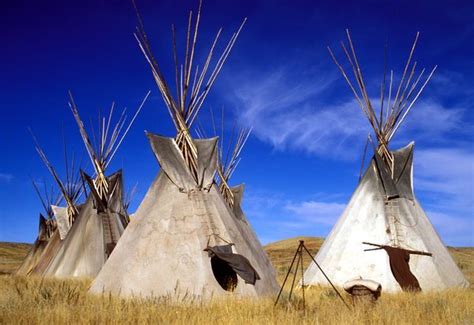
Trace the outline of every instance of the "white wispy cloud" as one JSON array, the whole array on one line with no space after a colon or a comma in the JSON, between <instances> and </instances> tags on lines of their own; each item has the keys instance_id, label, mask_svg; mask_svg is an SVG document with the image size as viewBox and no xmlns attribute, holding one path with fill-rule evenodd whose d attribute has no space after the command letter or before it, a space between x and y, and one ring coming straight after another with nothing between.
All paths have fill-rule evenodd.
<instances>
[{"instance_id":1,"label":"white wispy cloud","mask_svg":"<svg viewBox=\"0 0 474 325\"><path fill-rule=\"evenodd\" d=\"M415 191L423 197L421 204L426 208L429 217L445 240L453 244L467 244L474 245L474 229L473 225L474 215L474 150L463 148L447 147L416 150L414 159Z\"/></svg>"},{"instance_id":2,"label":"white wispy cloud","mask_svg":"<svg viewBox=\"0 0 474 325\"><path fill-rule=\"evenodd\" d=\"M469 84L469 81L464 74L458 71L455 71L443 69L438 69L434 76L430 82L432 86L436 88L436 93L450 96L455 94L458 100L462 102L466 99L470 98L474 93L474 89L469 86L465 87L464 85ZM472 102L467 99L466 104L470 103L472 106Z\"/></svg>"},{"instance_id":3,"label":"white wispy cloud","mask_svg":"<svg viewBox=\"0 0 474 325\"><path fill-rule=\"evenodd\" d=\"M13 180L14 179L14 175L7 173L0 173L0 181L7 182L9 182Z\"/></svg>"},{"instance_id":4,"label":"white wispy cloud","mask_svg":"<svg viewBox=\"0 0 474 325\"><path fill-rule=\"evenodd\" d=\"M432 211L426 211L429 218L441 236L441 238L451 246L474 246L474 222L473 218L466 218L462 216L443 213Z\"/></svg>"},{"instance_id":5,"label":"white wispy cloud","mask_svg":"<svg viewBox=\"0 0 474 325\"><path fill-rule=\"evenodd\" d=\"M263 141L269 143L277 150L299 150L318 155L330 153L333 157L347 158L347 153L345 149L366 136L368 131L368 124L359 113L355 101L350 101L337 106L322 106L317 98L323 94L332 84L336 78L335 74L315 73L313 77L298 77L294 70L282 68L252 77L235 90L235 106L239 107L239 117L244 125L253 125L253 134Z\"/></svg>"},{"instance_id":6,"label":"white wispy cloud","mask_svg":"<svg viewBox=\"0 0 474 325\"><path fill-rule=\"evenodd\" d=\"M306 223L310 223L324 225L333 226L344 209L346 204L337 203L333 202L324 202L309 200L310 201L293 202L286 204L284 208L288 211L293 213L299 220Z\"/></svg>"},{"instance_id":7,"label":"white wispy cloud","mask_svg":"<svg viewBox=\"0 0 474 325\"><path fill-rule=\"evenodd\" d=\"M452 141L448 135L451 133L461 133L466 134L471 127L465 123L465 117L466 109L459 107L446 107L439 102L432 99L427 99L416 103L415 105L395 135L395 143L402 141L406 143L414 139L420 142L438 146Z\"/></svg>"},{"instance_id":8,"label":"white wispy cloud","mask_svg":"<svg viewBox=\"0 0 474 325\"><path fill-rule=\"evenodd\" d=\"M325 236L329 231L345 207L344 203L330 201L339 197L339 195L317 193L307 200L290 200L282 193L278 193L266 190L250 190L245 193L244 202L244 210L253 227L258 230L260 240L264 243L267 243L281 239L303 235L318 236Z\"/></svg>"},{"instance_id":9,"label":"white wispy cloud","mask_svg":"<svg viewBox=\"0 0 474 325\"><path fill-rule=\"evenodd\" d=\"M415 187L419 190L429 192L443 194L449 196L449 206L452 206L453 200L459 206L473 205L472 206L474 212L474 151L463 148L434 148L430 149L421 149L415 151L414 163Z\"/></svg>"},{"instance_id":10,"label":"white wispy cloud","mask_svg":"<svg viewBox=\"0 0 474 325\"><path fill-rule=\"evenodd\" d=\"M245 83L239 83L235 91L234 106L238 107L242 125L253 125L253 134L261 140L272 145L277 150L296 150L328 158L352 160L360 157L360 149L371 129L355 99L351 99L335 104L327 104L327 92L334 90L334 85L337 75L329 75L322 70L311 78L307 76L298 77L293 69L278 68L272 71L248 77ZM472 128L464 123L466 109L460 107L443 105L438 99L426 98L418 101L394 137L393 145L404 145L413 139L438 144L448 142L446 135L453 131L466 133ZM379 99L372 98L373 104L378 107Z\"/></svg>"},{"instance_id":11,"label":"white wispy cloud","mask_svg":"<svg viewBox=\"0 0 474 325\"><path fill-rule=\"evenodd\" d=\"M263 190L259 190L245 189L244 196L244 202L245 210L248 215L252 215L252 218L263 220L268 219L270 214L273 209L278 208L282 201L286 200L285 199L283 194L270 191Z\"/></svg>"}]
</instances>

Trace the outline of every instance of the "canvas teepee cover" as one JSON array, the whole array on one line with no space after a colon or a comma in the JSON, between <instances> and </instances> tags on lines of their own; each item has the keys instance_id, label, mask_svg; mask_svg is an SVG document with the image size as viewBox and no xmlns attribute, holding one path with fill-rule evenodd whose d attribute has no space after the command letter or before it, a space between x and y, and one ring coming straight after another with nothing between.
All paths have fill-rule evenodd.
<instances>
[{"instance_id":1,"label":"canvas teepee cover","mask_svg":"<svg viewBox=\"0 0 474 325\"><path fill-rule=\"evenodd\" d=\"M117 150L147 99L148 93L137 110L127 128L122 132L125 122L125 116L123 112L115 127L111 127L114 105L111 107L108 118L99 118L100 125L99 134L99 143L94 147L81 120L77 107L70 93L70 107L77 123L86 148L94 168L96 177L93 179L83 171L82 178L89 185L90 193L85 203L82 207L57 254L48 266L44 273L46 276L67 277L95 277L98 273L113 250L129 221L128 215L124 207L123 192L122 171L116 172L109 177L105 176L106 169Z\"/></svg>"},{"instance_id":2,"label":"canvas teepee cover","mask_svg":"<svg viewBox=\"0 0 474 325\"><path fill-rule=\"evenodd\" d=\"M381 113L376 115L369 100L350 35L347 31L349 50L342 46L352 66L360 92L356 92L345 71L330 51L332 56L355 95L374 130L378 143L371 161L349 203L326 239L316 257L318 263L336 285L341 286L347 281L360 277L378 282L382 285L383 290L391 292L398 291L438 290L453 287L467 287L468 283L452 258L414 195L413 186L413 143L399 150L392 151L388 149L388 144L434 72L434 68L419 90L414 91L424 71L417 78L413 78L416 64L408 71L418 35L413 46L397 92L392 94L393 72L391 74L388 101L384 100L385 76L382 84ZM311 285L326 284L325 278L313 262L304 274L305 283Z\"/></svg>"},{"instance_id":3,"label":"canvas teepee cover","mask_svg":"<svg viewBox=\"0 0 474 325\"><path fill-rule=\"evenodd\" d=\"M60 196L57 196L54 200L52 191L49 195L46 190L44 197L40 192L35 182L32 181L34 187L39 197L46 212L47 218L40 214L39 219L39 226L37 238L21 265L16 272L17 275L28 275L38 262L40 259L51 237L56 229L56 223L54 219L54 215L51 207L53 203L57 204L60 200Z\"/></svg>"},{"instance_id":4,"label":"canvas teepee cover","mask_svg":"<svg viewBox=\"0 0 474 325\"><path fill-rule=\"evenodd\" d=\"M232 210L224 199L214 181L218 161L217 138L194 140L190 135L189 129L231 48L240 30L234 34L203 89L201 89L217 37L202 71L196 72L195 84L188 89L192 68L193 55L200 14L199 9L193 38L188 27L188 42L190 56L186 55L182 79L176 75L176 83L183 92L178 91L178 98L174 99L151 52L141 24L137 38L148 61L178 133L174 139L147 133L153 151L160 165L161 169L120 240L116 248L93 283L90 291L96 293L106 292L128 296L135 295L180 298L196 296L206 298L231 292L236 295L257 296L276 292L274 274L252 251L252 238L244 235Z\"/></svg>"}]
</instances>

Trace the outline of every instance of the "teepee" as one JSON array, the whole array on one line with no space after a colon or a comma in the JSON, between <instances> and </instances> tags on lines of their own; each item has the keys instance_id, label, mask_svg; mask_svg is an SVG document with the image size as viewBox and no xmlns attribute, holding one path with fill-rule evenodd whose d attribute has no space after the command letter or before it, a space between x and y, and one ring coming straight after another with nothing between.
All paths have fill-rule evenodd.
<instances>
[{"instance_id":1,"label":"teepee","mask_svg":"<svg viewBox=\"0 0 474 325\"><path fill-rule=\"evenodd\" d=\"M32 179L32 184L43 206L46 217L45 218L41 212L39 216L39 228L37 237L32 247L20 266L16 271L16 275L28 275L40 259L42 254L57 226L52 207L54 204L58 205L61 200L61 196L56 194L53 188L48 191L45 184L44 187L44 194L40 191L35 181Z\"/></svg>"},{"instance_id":2,"label":"teepee","mask_svg":"<svg viewBox=\"0 0 474 325\"><path fill-rule=\"evenodd\" d=\"M369 97L350 35L347 30L349 49L342 43L342 48L352 69L358 90L330 49L331 56L343 75L374 131L377 143L372 160L345 210L341 215L316 256L316 260L335 284L342 286L346 281L362 278L379 282L384 290L390 292L401 291L439 290L454 287L467 287L468 283L452 258L415 196L413 188L413 154L414 142L398 150L389 150L389 143L431 78L436 68L435 66L426 79L420 83L425 70L415 74L417 63L411 63L419 34L417 33L398 87L392 91L393 79L393 70L390 74L388 90L388 98L386 98L386 77L384 73L380 94L381 98L380 113L376 113ZM310 285L325 284L325 280L316 265L312 263L304 274L305 283Z\"/></svg>"},{"instance_id":3,"label":"teepee","mask_svg":"<svg viewBox=\"0 0 474 325\"><path fill-rule=\"evenodd\" d=\"M66 144L64 148L65 160L65 179L61 179L58 173L48 159L45 153L39 144L37 139L30 130L35 144L35 149L55 181L61 194L60 198L50 203L43 202L43 206L50 216L54 218L54 226L43 249L41 254L34 265L31 266L26 274L43 275L47 267L59 250L74 220L80 209L78 202L82 194L82 185L80 181L80 175L73 155L70 163L67 155ZM63 200L67 206L61 207L57 205Z\"/></svg>"},{"instance_id":4,"label":"teepee","mask_svg":"<svg viewBox=\"0 0 474 325\"><path fill-rule=\"evenodd\" d=\"M220 31L213 43L201 71L197 68L193 71L193 61L200 17L200 8L197 14L193 36L191 32L192 12L189 17L184 67L177 62L176 48L174 39L175 76L178 96L173 97L156 61L153 56L141 22L136 37L148 62L177 131L176 138L169 138L147 133L153 151L160 165L161 169L109 259L93 283L90 291L94 293L110 293L126 296L141 296L170 297L174 300L199 297L204 298L225 294L233 294L241 296L256 296L274 293L277 289L273 269L260 260L252 251L252 239L243 235L233 211L224 198L214 180L218 164L218 138L196 139L191 138L190 129L203 103L244 24L234 33L203 87L204 81ZM193 75L193 84L188 87Z\"/></svg>"},{"instance_id":5,"label":"teepee","mask_svg":"<svg viewBox=\"0 0 474 325\"><path fill-rule=\"evenodd\" d=\"M95 277L98 273L113 250L129 221L128 215L123 203L123 193L122 172L118 171L109 176L104 175L108 166L142 108L150 93L147 94L135 113L128 126L124 129L127 117L124 110L115 126L111 125L114 109L114 104L112 104L108 117L99 117L99 124L98 143L93 143L87 133L71 93L70 94L70 107L77 123L84 143L94 168L95 174L94 179L81 170L83 180L88 184L90 192L58 252L45 271L45 276L68 277Z\"/></svg>"}]
</instances>

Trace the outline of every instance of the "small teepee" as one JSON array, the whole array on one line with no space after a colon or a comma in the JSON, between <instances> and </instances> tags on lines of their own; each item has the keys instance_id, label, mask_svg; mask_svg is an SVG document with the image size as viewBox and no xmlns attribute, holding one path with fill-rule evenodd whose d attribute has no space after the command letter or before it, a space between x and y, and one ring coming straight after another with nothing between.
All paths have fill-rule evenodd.
<instances>
[{"instance_id":1,"label":"small teepee","mask_svg":"<svg viewBox=\"0 0 474 325\"><path fill-rule=\"evenodd\" d=\"M35 264L28 270L27 274L43 275L46 269L51 261L57 253L63 243L63 239L67 236L68 232L80 209L78 201L82 194L82 185L80 181L80 175L76 167L74 155L70 164L68 161L68 156L66 146L64 147L66 176L64 180L60 178L58 173L48 159L46 155L40 146L36 138L30 130L35 144L35 148L40 157L55 181L61 194L60 199L53 202L54 204L43 202L43 205L48 212L48 215L54 216L54 227L48 238L48 240ZM64 207L57 206L61 201L62 198L67 206Z\"/></svg>"},{"instance_id":2,"label":"small teepee","mask_svg":"<svg viewBox=\"0 0 474 325\"><path fill-rule=\"evenodd\" d=\"M70 107L77 123L83 140L95 171L95 178L91 177L82 171L82 178L88 184L90 192L58 252L45 271L45 276L68 277L95 277L98 273L113 250L129 221L128 215L123 202L123 195L122 172L119 171L109 176L105 175L107 168L147 99L148 93L124 131L126 116L124 110L115 126L111 125L114 109L114 104L112 104L108 117L99 117L99 125L98 142L94 146L88 135L80 117L77 107L70 93Z\"/></svg>"},{"instance_id":3,"label":"small teepee","mask_svg":"<svg viewBox=\"0 0 474 325\"><path fill-rule=\"evenodd\" d=\"M353 82L330 49L331 56L340 70L373 128L377 142L373 157L349 203L330 233L316 256L316 260L335 284L342 286L347 281L360 277L380 283L385 292L401 291L439 290L454 287L467 287L468 283L447 250L415 196L413 189L413 143L398 150L389 150L389 143L433 75L435 67L424 81L420 83L425 70L415 74L417 63L411 63L419 34L417 33L398 87L392 91L393 79L393 70L390 74L387 99L386 94L386 77L384 73L380 94L381 98L380 113L376 113L369 97L350 35L347 30L349 49L342 43L342 48L350 64L357 86ZM304 272L305 283L310 285L325 284L325 279L314 263Z\"/></svg>"},{"instance_id":4,"label":"small teepee","mask_svg":"<svg viewBox=\"0 0 474 325\"><path fill-rule=\"evenodd\" d=\"M192 12L189 17L185 60L182 66L177 61L175 36L173 26L173 38L177 92L176 99L169 88L152 53L141 23L136 36L140 46L148 62L177 131L176 138L169 138L147 133L153 151L160 165L161 169L109 259L93 283L90 291L94 293L110 293L126 296L141 296L170 297L174 300L199 297L204 298L225 294L233 294L241 296L257 296L274 293L278 289L273 272L253 252L252 238L244 236L232 209L224 198L214 180L218 164L217 138L203 139L193 139L189 131L203 103L242 28L243 23L228 43L205 84L206 75L220 31L215 40L204 64L193 71L193 61L200 17L200 8L197 15L193 34L191 32ZM190 88L190 79L194 80Z\"/></svg>"},{"instance_id":5,"label":"small teepee","mask_svg":"<svg viewBox=\"0 0 474 325\"><path fill-rule=\"evenodd\" d=\"M39 219L39 223L38 236L23 262L16 272L17 275L28 275L40 259L42 254L55 230L56 230L57 226L52 207L53 205L57 205L61 200L61 196L56 194L53 188L49 191L44 184L44 193L41 192L33 179L32 181L33 186L41 202L45 212L46 218L40 212Z\"/></svg>"}]
</instances>

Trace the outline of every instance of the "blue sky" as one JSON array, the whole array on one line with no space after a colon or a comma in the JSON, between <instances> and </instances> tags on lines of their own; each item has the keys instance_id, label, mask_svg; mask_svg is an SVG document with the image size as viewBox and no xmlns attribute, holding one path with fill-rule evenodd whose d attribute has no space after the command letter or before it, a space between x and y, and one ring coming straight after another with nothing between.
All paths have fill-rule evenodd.
<instances>
[{"instance_id":1,"label":"blue sky","mask_svg":"<svg viewBox=\"0 0 474 325\"><path fill-rule=\"evenodd\" d=\"M201 60L219 26L225 28L221 47L245 16L248 20L200 115L201 122L210 128L209 108L219 111L224 106L228 121L237 120L242 126L253 126L253 132L243 153L243 158L232 180L234 184L245 182L244 209L263 243L298 235L325 236L347 203L357 184L362 152L370 128L326 50L327 44L339 52L338 43L345 38L344 29L350 28L371 96L377 97L383 70L384 45L388 43L388 63L399 75L417 31L421 33L415 57L420 65L429 69L438 64L438 69L420 100L390 145L394 149L416 140L414 179L416 195L447 245L474 246L474 183L473 110L474 6L467 1L454 5L433 1L361 1L357 2L273 1L208 1L204 0L198 56ZM175 131L145 61L133 36L136 21L131 3L127 1L14 1L0 4L0 34L3 45L0 54L0 142L3 152L0 158L0 241L34 241L41 206L30 183L30 176L51 185L52 180L36 154L27 127L31 127L53 164L64 175L62 143L64 135L70 151L84 152L79 133L67 104L67 90L72 89L83 119L96 118L98 108L105 110L114 100L118 107L136 108L147 91L151 89L152 95L110 166L110 172L123 167L127 189L138 183L138 190L132 203L132 211L137 207L159 169L143 130L173 136ZM138 1L154 52L167 76L172 77L171 37L170 24L176 23L181 41L184 35L188 10L197 8L197 1Z\"/></svg>"}]
</instances>

